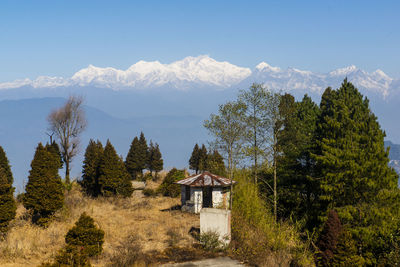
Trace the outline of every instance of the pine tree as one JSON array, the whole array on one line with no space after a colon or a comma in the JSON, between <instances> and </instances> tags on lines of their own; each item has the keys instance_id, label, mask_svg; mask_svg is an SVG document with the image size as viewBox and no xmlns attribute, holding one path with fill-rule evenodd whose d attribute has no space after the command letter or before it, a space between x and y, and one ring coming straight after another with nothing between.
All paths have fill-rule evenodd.
<instances>
[{"instance_id":1,"label":"pine tree","mask_svg":"<svg viewBox=\"0 0 400 267\"><path fill-rule=\"evenodd\" d=\"M328 218L320 235L317 245L320 251L317 255L317 262L319 266L330 266L331 264L330 262L333 257L336 250L339 239L342 232L342 226L338 214L334 210L330 210L328 214Z\"/></svg>"},{"instance_id":2,"label":"pine tree","mask_svg":"<svg viewBox=\"0 0 400 267\"><path fill-rule=\"evenodd\" d=\"M139 148L140 144L139 143L139 138L135 137L132 142L128 153L126 158L125 165L127 170L131 177L131 179L136 179L138 173L140 169L139 165L140 165L141 160L139 152Z\"/></svg>"},{"instance_id":3,"label":"pine tree","mask_svg":"<svg viewBox=\"0 0 400 267\"><path fill-rule=\"evenodd\" d=\"M139 138L139 151L140 159L141 159L138 167L139 167L141 175L143 174L143 171L146 167L146 165L148 162L149 153L148 148L147 142L143 133L142 131Z\"/></svg>"},{"instance_id":4,"label":"pine tree","mask_svg":"<svg viewBox=\"0 0 400 267\"><path fill-rule=\"evenodd\" d=\"M0 233L4 233L7 232L9 223L11 220L15 218L16 212L16 204L13 195L14 189L8 180L8 176L4 169L0 165Z\"/></svg>"},{"instance_id":5,"label":"pine tree","mask_svg":"<svg viewBox=\"0 0 400 267\"><path fill-rule=\"evenodd\" d=\"M294 98L290 97L286 97L284 111L283 129L278 133L278 144L281 154L278 158L279 193L280 197L279 205L282 217L288 218L293 215L297 218L303 218L307 221L305 226L310 232L315 225L317 205L316 201L318 193L318 180L313 178L313 171L315 163L311 156L315 143L315 134L320 111L318 106L306 94L300 102L294 102Z\"/></svg>"},{"instance_id":6,"label":"pine tree","mask_svg":"<svg viewBox=\"0 0 400 267\"><path fill-rule=\"evenodd\" d=\"M214 174L222 176L227 176L226 169L223 158L216 149L215 151L214 149L213 153L209 153L208 158L207 167L208 165L208 171L209 171Z\"/></svg>"},{"instance_id":7,"label":"pine tree","mask_svg":"<svg viewBox=\"0 0 400 267\"><path fill-rule=\"evenodd\" d=\"M105 196L109 196L120 195L126 197L131 196L133 190L129 175L126 169L123 161L117 154L114 148L108 139L107 143L104 149L100 165L99 175L99 183L102 189L102 194Z\"/></svg>"},{"instance_id":8,"label":"pine tree","mask_svg":"<svg viewBox=\"0 0 400 267\"><path fill-rule=\"evenodd\" d=\"M85 156L82 174L83 172L81 184L87 194L91 196L96 197L101 193L101 186L99 182L99 177L100 165L103 152L103 147L100 141L95 142L95 141L91 139L86 149Z\"/></svg>"},{"instance_id":9,"label":"pine tree","mask_svg":"<svg viewBox=\"0 0 400 267\"><path fill-rule=\"evenodd\" d=\"M103 147L100 141L95 142L93 139L90 139L88 146L86 147L83 164L82 169L82 180L80 183L81 185L88 195L95 196L99 194L100 190L95 190L99 188L99 184L98 180L99 176L100 161L102 156L103 151Z\"/></svg>"},{"instance_id":10,"label":"pine tree","mask_svg":"<svg viewBox=\"0 0 400 267\"><path fill-rule=\"evenodd\" d=\"M146 140L142 131L139 138L135 137L132 142L128 153L126 159L125 163L127 170L130 175L132 179L136 179L139 174L141 175L143 174L143 170L147 167L149 160L149 152Z\"/></svg>"},{"instance_id":11,"label":"pine tree","mask_svg":"<svg viewBox=\"0 0 400 267\"><path fill-rule=\"evenodd\" d=\"M58 144L54 141L53 140L51 144L47 143L45 147L47 151L51 152L53 155L55 159L54 158L55 165L58 161L58 165L57 168L60 169L64 166L63 165L62 155L60 151Z\"/></svg>"},{"instance_id":12,"label":"pine tree","mask_svg":"<svg viewBox=\"0 0 400 267\"><path fill-rule=\"evenodd\" d=\"M399 224L398 214L399 206L398 201L393 201L389 199L398 199L399 193L397 186L398 175L388 165L389 159L383 143L385 134L381 129L376 117L370 110L368 99L364 98L352 84L345 80L337 91L326 89L321 101L321 113L316 134L316 151L312 156L316 162L315 175L320 181L319 211L321 222L326 215L326 210L336 208L342 223L350 228L352 241L349 243L355 242L357 256L361 256L367 265L376 265L385 242L379 243L380 236L388 238Z\"/></svg>"},{"instance_id":13,"label":"pine tree","mask_svg":"<svg viewBox=\"0 0 400 267\"><path fill-rule=\"evenodd\" d=\"M90 257L101 254L102 250L102 246L104 242L104 231L98 228L94 223L94 219L89 216L85 212L81 214L81 215L77 222L76 222L74 227L69 230L65 237L65 241L68 246L78 247L84 250Z\"/></svg>"},{"instance_id":14,"label":"pine tree","mask_svg":"<svg viewBox=\"0 0 400 267\"><path fill-rule=\"evenodd\" d=\"M149 170L151 175L153 175L154 168L153 165L153 161L155 149L155 147L151 139L149 144L148 151L148 160L147 165L146 165L148 170Z\"/></svg>"},{"instance_id":15,"label":"pine tree","mask_svg":"<svg viewBox=\"0 0 400 267\"><path fill-rule=\"evenodd\" d=\"M13 176L11 170L10 164L5 152L1 146L0 147L0 167L2 167L4 172L5 172L6 178L7 176L8 183L12 185L13 183Z\"/></svg>"},{"instance_id":16,"label":"pine tree","mask_svg":"<svg viewBox=\"0 0 400 267\"><path fill-rule=\"evenodd\" d=\"M202 146L199 152L199 170L202 172L208 170L208 164L207 166L208 160L208 152L204 144L202 144Z\"/></svg>"},{"instance_id":17,"label":"pine tree","mask_svg":"<svg viewBox=\"0 0 400 267\"><path fill-rule=\"evenodd\" d=\"M158 176L158 172L162 170L163 168L163 162L162 155L160 151L159 146L157 143L154 146L151 140L149 148L149 162L148 167L151 173L153 172L151 171L155 171L155 178L156 180Z\"/></svg>"},{"instance_id":18,"label":"pine tree","mask_svg":"<svg viewBox=\"0 0 400 267\"><path fill-rule=\"evenodd\" d=\"M30 174L29 173L28 182L25 189L26 193L24 194L23 203L26 208L33 211L33 222L43 226L46 226L50 216L53 214L63 206L64 195L62 182L58 172L59 163L52 152L49 152L40 142L36 149L33 161L32 159Z\"/></svg>"},{"instance_id":19,"label":"pine tree","mask_svg":"<svg viewBox=\"0 0 400 267\"><path fill-rule=\"evenodd\" d=\"M196 143L193 149L191 156L189 160L189 168L193 170L195 170L196 175L197 174L199 170L200 154L200 150L198 144Z\"/></svg>"}]
</instances>

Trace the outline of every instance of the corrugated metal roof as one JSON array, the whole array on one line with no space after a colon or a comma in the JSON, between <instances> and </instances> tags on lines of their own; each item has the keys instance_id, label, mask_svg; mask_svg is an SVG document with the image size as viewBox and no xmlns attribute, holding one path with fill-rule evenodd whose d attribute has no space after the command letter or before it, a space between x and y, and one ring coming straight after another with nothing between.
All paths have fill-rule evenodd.
<instances>
[{"instance_id":1,"label":"corrugated metal roof","mask_svg":"<svg viewBox=\"0 0 400 267\"><path fill-rule=\"evenodd\" d=\"M230 186L231 184L231 183L230 179L220 176L211 173L206 171L202 173L194 175L191 176L182 180L175 182L178 184L195 187L202 187L206 186L217 187L223 187ZM236 183L236 181L232 181L232 184Z\"/></svg>"}]
</instances>

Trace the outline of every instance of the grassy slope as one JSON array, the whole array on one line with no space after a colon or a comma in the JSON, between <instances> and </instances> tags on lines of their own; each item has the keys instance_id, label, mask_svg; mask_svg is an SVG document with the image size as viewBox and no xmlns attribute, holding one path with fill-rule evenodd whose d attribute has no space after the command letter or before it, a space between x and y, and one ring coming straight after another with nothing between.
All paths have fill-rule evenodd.
<instances>
[{"instance_id":1,"label":"grassy slope","mask_svg":"<svg viewBox=\"0 0 400 267\"><path fill-rule=\"evenodd\" d=\"M55 219L46 230L31 224L26 211L20 203L17 216L13 222L6 240L0 242L0 266L34 266L51 259L64 244L64 237L66 233L74 224L82 212L86 211L105 232L104 252L98 258L91 261L93 266L104 266L109 264L113 256L118 253L118 247L129 236L137 234L144 252L155 250L161 252L168 247L168 243L171 238L167 233L173 232L178 238L180 246L192 246L194 240L188 233L192 226L199 227L199 217L195 215L176 211L160 211L164 209L168 209L175 205L179 204L180 200L165 197L145 198L140 194L135 193L130 199L93 199L83 196L76 186L66 194L65 208L56 214Z\"/></svg>"}]
</instances>

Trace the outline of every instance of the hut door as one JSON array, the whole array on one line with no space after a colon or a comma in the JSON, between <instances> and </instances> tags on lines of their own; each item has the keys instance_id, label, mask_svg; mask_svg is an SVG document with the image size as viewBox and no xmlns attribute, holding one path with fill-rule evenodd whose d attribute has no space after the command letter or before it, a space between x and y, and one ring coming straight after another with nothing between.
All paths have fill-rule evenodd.
<instances>
[{"instance_id":1,"label":"hut door","mask_svg":"<svg viewBox=\"0 0 400 267\"><path fill-rule=\"evenodd\" d=\"M204 208L208 208L212 207L212 187L204 187L203 190L202 194L203 196L203 206Z\"/></svg>"}]
</instances>

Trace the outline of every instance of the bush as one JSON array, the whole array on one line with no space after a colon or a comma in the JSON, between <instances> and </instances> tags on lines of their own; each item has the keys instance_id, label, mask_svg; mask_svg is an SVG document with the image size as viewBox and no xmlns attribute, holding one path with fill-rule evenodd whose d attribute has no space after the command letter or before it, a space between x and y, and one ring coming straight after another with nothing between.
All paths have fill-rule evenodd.
<instances>
[{"instance_id":1,"label":"bush","mask_svg":"<svg viewBox=\"0 0 400 267\"><path fill-rule=\"evenodd\" d=\"M235 172L234 179L238 182L234 189L233 199L232 222L232 246L233 253L240 258L248 261L252 264L260 266L286 265L305 266L314 266L312 254L308 250L308 246L301 241L299 234L294 227L286 223L276 223L270 210L266 205L266 202L259 195L257 186L251 182L250 174L245 171Z\"/></svg>"},{"instance_id":2,"label":"bush","mask_svg":"<svg viewBox=\"0 0 400 267\"><path fill-rule=\"evenodd\" d=\"M116 252L111 258L110 260L111 262L110 266L115 266L119 267L130 266L134 265L135 263L142 262L144 259L144 255L142 251L142 248L139 242L137 235L129 235L126 239L121 242L120 243L117 247Z\"/></svg>"},{"instance_id":3,"label":"bush","mask_svg":"<svg viewBox=\"0 0 400 267\"><path fill-rule=\"evenodd\" d=\"M154 190L150 188L146 188L143 190L143 194L148 197L152 197L157 195L157 192Z\"/></svg>"},{"instance_id":4,"label":"bush","mask_svg":"<svg viewBox=\"0 0 400 267\"><path fill-rule=\"evenodd\" d=\"M206 251L215 252L223 250L227 249L226 248L226 243L220 240L218 232L210 231L202 233L201 233L199 237L199 241L202 246Z\"/></svg>"},{"instance_id":5,"label":"bush","mask_svg":"<svg viewBox=\"0 0 400 267\"><path fill-rule=\"evenodd\" d=\"M83 248L84 252L89 256L99 255L102 251L102 246L104 242L104 231L95 226L93 218L92 218L84 213L79 218L74 227L69 230L65 237L66 244L70 246L74 246L78 248Z\"/></svg>"},{"instance_id":6,"label":"bush","mask_svg":"<svg viewBox=\"0 0 400 267\"><path fill-rule=\"evenodd\" d=\"M68 245L65 248L61 249L55 259L54 263L44 263L40 266L43 267L57 267L64 266L85 267L89 267L91 266L88 255L87 254L84 250L78 247Z\"/></svg>"},{"instance_id":7,"label":"bush","mask_svg":"<svg viewBox=\"0 0 400 267\"><path fill-rule=\"evenodd\" d=\"M175 168L171 169L173 170L170 170L164 179L158 190L163 196L178 197L180 194L180 185L174 183L176 182L184 178L185 178L185 174L184 170L179 170Z\"/></svg>"}]
</instances>

